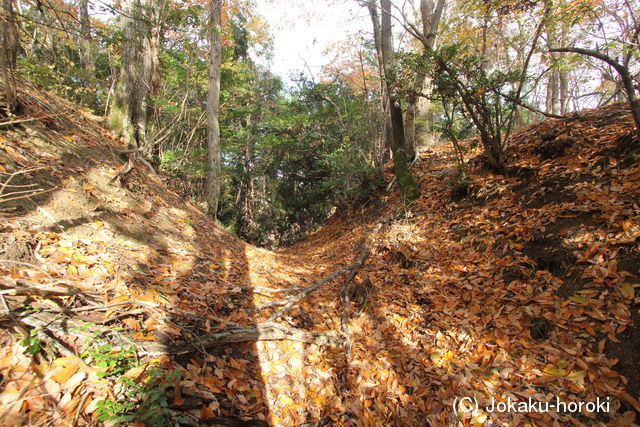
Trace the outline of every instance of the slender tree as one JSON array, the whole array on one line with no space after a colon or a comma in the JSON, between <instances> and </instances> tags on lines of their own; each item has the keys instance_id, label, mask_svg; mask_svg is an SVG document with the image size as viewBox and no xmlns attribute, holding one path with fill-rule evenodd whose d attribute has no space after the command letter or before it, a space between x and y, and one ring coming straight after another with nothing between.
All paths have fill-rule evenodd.
<instances>
[{"instance_id":1,"label":"slender tree","mask_svg":"<svg viewBox=\"0 0 640 427\"><path fill-rule=\"evenodd\" d=\"M390 145L393 155L394 164L393 169L396 178L405 198L412 201L420 195L418 185L409 168L405 144L404 123L400 99L395 82L394 57L392 38L391 13L391 0L381 0L379 6L377 0L369 0L367 5L373 24L374 38L383 84L383 100L387 117L390 125L384 127L391 130L391 138ZM378 19L377 9L382 10Z\"/></svg>"},{"instance_id":2,"label":"slender tree","mask_svg":"<svg viewBox=\"0 0 640 427\"><path fill-rule=\"evenodd\" d=\"M79 7L79 12L80 30L77 38L77 42L79 46L80 63L85 72L84 81L85 85L89 87L93 87L93 80L95 77L94 55L93 48L91 41L91 31L88 5L90 0L80 0L78 7Z\"/></svg>"},{"instance_id":3,"label":"slender tree","mask_svg":"<svg viewBox=\"0 0 640 427\"><path fill-rule=\"evenodd\" d=\"M0 21L0 35L2 39L2 51L0 55L0 70L2 74L3 86L7 110L10 111L14 109L16 100L15 91L10 73L11 70L15 69L17 54L19 47L19 42L15 20L15 15L13 9L12 0L3 0Z\"/></svg>"},{"instance_id":4,"label":"slender tree","mask_svg":"<svg viewBox=\"0 0 640 427\"><path fill-rule=\"evenodd\" d=\"M365 3L370 15L372 21L374 41L378 66L378 72L380 76L380 98L382 106L384 122L383 123L382 139L379 145L379 149L377 162L382 171L387 158L388 151L392 144L393 138L390 115L390 107L387 89L387 85L383 77L384 73L382 58L381 43L380 41L381 37L380 22L377 1L367 1Z\"/></svg>"},{"instance_id":5,"label":"slender tree","mask_svg":"<svg viewBox=\"0 0 640 427\"><path fill-rule=\"evenodd\" d=\"M222 54L221 47L221 14L222 0L210 0L209 57L209 75L207 105L207 141L209 166L206 184L207 212L215 218L217 214L221 188L221 158L219 112L221 73L221 59Z\"/></svg>"},{"instance_id":6,"label":"slender tree","mask_svg":"<svg viewBox=\"0 0 640 427\"><path fill-rule=\"evenodd\" d=\"M6 49L5 53L7 58L7 64L10 69L15 69L16 65L17 55L20 47L19 36L16 23L13 5L13 0L3 0L3 17L5 21L6 29L6 33L3 33L3 39L6 44Z\"/></svg>"}]
</instances>

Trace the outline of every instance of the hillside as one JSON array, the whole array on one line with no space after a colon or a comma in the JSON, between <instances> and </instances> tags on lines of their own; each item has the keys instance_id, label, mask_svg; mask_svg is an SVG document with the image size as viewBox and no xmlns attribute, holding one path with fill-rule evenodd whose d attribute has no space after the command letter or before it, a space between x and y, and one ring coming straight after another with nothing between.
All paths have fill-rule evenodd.
<instances>
[{"instance_id":1,"label":"hillside","mask_svg":"<svg viewBox=\"0 0 640 427\"><path fill-rule=\"evenodd\" d=\"M446 143L424 154L414 166L424 195L405 210L396 191L376 197L363 206L338 211L323 228L295 246L271 252L247 244L221 229L141 162L126 174L126 146L104 129L99 118L54 95L23 83L19 95L24 107L19 117L0 121L0 277L1 343L0 424L95 425L100 418L160 425L172 420L194 425L258 425L480 425L491 420L510 425L633 425L640 412L640 296L640 150L628 109L620 104L583 112L564 120L549 120L515 133L509 155L507 176L490 174L472 160L469 186L451 184L454 165ZM608 399L608 412L594 414L587 412L500 413L483 410L491 401L588 402ZM452 406L463 397L476 398L481 410L466 414Z\"/></svg>"}]
</instances>

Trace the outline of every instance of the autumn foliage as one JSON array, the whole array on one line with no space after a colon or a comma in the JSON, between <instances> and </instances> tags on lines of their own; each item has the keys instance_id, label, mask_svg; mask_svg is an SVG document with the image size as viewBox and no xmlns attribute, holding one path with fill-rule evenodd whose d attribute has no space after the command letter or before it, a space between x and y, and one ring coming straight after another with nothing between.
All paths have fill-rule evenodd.
<instances>
[{"instance_id":1,"label":"autumn foliage","mask_svg":"<svg viewBox=\"0 0 640 427\"><path fill-rule=\"evenodd\" d=\"M629 110L623 103L580 113L570 118L539 123L514 134L505 175L493 174L471 161L465 191L452 191L457 169L446 143L423 154L412 169L420 181L422 197L408 207L401 203L398 191L383 192L361 206L339 209L321 230L294 246L276 251L256 248L228 234L142 164L120 177L125 145L102 128L100 120L67 101L24 84L20 89L24 115L0 127L0 288L1 351L0 423L10 425L34 423L92 425L117 410L125 423L218 423L244 420L286 426L317 422L323 425L480 425L491 421L513 425L632 425L640 408L638 365L640 194L640 153ZM491 399L587 401L610 399L609 413L462 413L453 409L455 398L474 397L485 407ZM362 263L311 292L275 321L287 328L282 338L259 337L241 342L212 343L206 339L243 328L257 330L287 299L361 257ZM10 200L9 193L18 191L25 197ZM149 412L152 403L163 410Z\"/></svg>"}]
</instances>

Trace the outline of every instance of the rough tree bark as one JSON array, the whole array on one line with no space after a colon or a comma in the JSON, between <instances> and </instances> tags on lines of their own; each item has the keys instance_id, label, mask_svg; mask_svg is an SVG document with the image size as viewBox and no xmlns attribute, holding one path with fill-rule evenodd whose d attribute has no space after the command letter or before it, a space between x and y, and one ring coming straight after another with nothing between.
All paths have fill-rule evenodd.
<instances>
[{"instance_id":1,"label":"rough tree bark","mask_svg":"<svg viewBox=\"0 0 640 427\"><path fill-rule=\"evenodd\" d=\"M251 128L252 124L252 114L248 114L246 122L247 132L247 138L245 144L243 156L243 180L241 192L242 194L240 214L241 222L241 227L246 235L252 235L255 227L253 216L253 193L254 195L252 169L253 171L253 137Z\"/></svg>"},{"instance_id":2,"label":"rough tree bark","mask_svg":"<svg viewBox=\"0 0 640 427\"><path fill-rule=\"evenodd\" d=\"M142 86L140 56L140 50L141 40L144 35L145 27L142 17L142 6L139 0L125 0L122 5L124 13L120 18L123 35L125 40L122 48L120 73L114 91L114 95L109 116L109 122L112 129L117 135L123 137L132 148L138 148L140 143L138 124L141 114L141 102Z\"/></svg>"},{"instance_id":3,"label":"rough tree bark","mask_svg":"<svg viewBox=\"0 0 640 427\"><path fill-rule=\"evenodd\" d=\"M366 4L372 21L374 40L378 62L378 72L380 76L380 96L383 115L383 123L381 139L378 149L378 154L377 163L381 170L384 171L384 165L388 159L388 151L392 144L393 137L391 128L390 107L386 84L384 80L384 73L383 64L381 60L382 56L380 37L380 20L378 10L377 1L368 1Z\"/></svg>"},{"instance_id":4,"label":"rough tree bark","mask_svg":"<svg viewBox=\"0 0 640 427\"><path fill-rule=\"evenodd\" d=\"M19 47L19 42L13 9L12 0L3 0L0 21L0 35L2 39L0 58L0 71L2 74L2 80L4 95L7 111L10 112L14 110L16 103L16 96L14 87L10 72L15 69L17 54Z\"/></svg>"},{"instance_id":5,"label":"rough tree bark","mask_svg":"<svg viewBox=\"0 0 640 427\"><path fill-rule=\"evenodd\" d=\"M122 65L116 86L109 116L109 124L116 134L124 138L131 147L137 149L146 157L150 157L153 151L153 141L151 133L148 129L149 113L151 106L151 97L157 90L159 86L159 37L161 25L160 19L165 0L148 0L143 4L141 0L125 0L123 4L124 12L120 19L125 40L121 56Z\"/></svg>"},{"instance_id":6,"label":"rough tree bark","mask_svg":"<svg viewBox=\"0 0 640 427\"><path fill-rule=\"evenodd\" d=\"M389 118L392 136L390 145L393 155L394 164L393 170L404 197L409 200L416 200L420 194L418 185L409 168L407 154L405 150L404 131L404 121L400 101L395 84L395 73L393 69L394 56L393 52L391 18L391 0L380 0L380 6L377 5L377 0L371 0L367 2L374 28L374 36L383 83L387 99L385 103L388 109L386 114ZM378 22L377 13L374 13L378 7L381 9L380 18Z\"/></svg>"},{"instance_id":7,"label":"rough tree bark","mask_svg":"<svg viewBox=\"0 0 640 427\"><path fill-rule=\"evenodd\" d=\"M569 74L567 68L559 59L556 55L552 55L552 69L547 81L546 111L552 114L557 114L562 115L566 114L568 105L568 84ZM544 25L547 35L547 43L553 41L557 44L566 46L569 32L569 22L563 19L547 19ZM559 6L564 8L564 0L557 2L547 2L548 14L551 18L557 11Z\"/></svg>"},{"instance_id":8,"label":"rough tree bark","mask_svg":"<svg viewBox=\"0 0 640 427\"><path fill-rule=\"evenodd\" d=\"M16 65L17 56L20 46L19 38L13 6L13 0L3 0L3 8L2 12L6 27L6 33L3 33L3 42L6 42L5 53L7 61L7 65L11 70L15 69Z\"/></svg>"},{"instance_id":9,"label":"rough tree bark","mask_svg":"<svg viewBox=\"0 0 640 427\"><path fill-rule=\"evenodd\" d=\"M143 40L142 53L142 73L143 83L146 90L142 98L140 128L140 133L144 138L141 150L144 157L151 158L155 150L155 143L153 133L151 127L151 120L154 110L153 97L158 96L161 82L160 65L159 57L160 55L160 40L162 32L162 22L163 12L166 4L166 0L152 0L148 3L156 3L147 11L147 16L150 22L149 31L147 35Z\"/></svg>"},{"instance_id":10,"label":"rough tree bark","mask_svg":"<svg viewBox=\"0 0 640 427\"><path fill-rule=\"evenodd\" d=\"M208 213L216 219L221 188L221 151L220 144L219 111L221 71L221 0L210 0L210 20L209 39L210 47L209 70L209 85L207 101L207 139L209 168L206 183L206 200Z\"/></svg>"},{"instance_id":11,"label":"rough tree bark","mask_svg":"<svg viewBox=\"0 0 640 427\"><path fill-rule=\"evenodd\" d=\"M557 69L553 68L551 71L547 79L546 95L546 99L545 108L548 113L554 114L558 114L558 74Z\"/></svg>"},{"instance_id":12,"label":"rough tree bark","mask_svg":"<svg viewBox=\"0 0 640 427\"><path fill-rule=\"evenodd\" d=\"M416 129L415 120L418 108L418 102L425 86L426 72L422 70L417 72L412 90L408 96L407 107L405 114L405 150L409 159L413 159L416 154ZM445 0L438 0L437 6L432 0L421 0L420 5L420 10L422 22L422 28L424 40L422 44L425 50L430 50L434 48L436 36L445 4Z\"/></svg>"}]
</instances>

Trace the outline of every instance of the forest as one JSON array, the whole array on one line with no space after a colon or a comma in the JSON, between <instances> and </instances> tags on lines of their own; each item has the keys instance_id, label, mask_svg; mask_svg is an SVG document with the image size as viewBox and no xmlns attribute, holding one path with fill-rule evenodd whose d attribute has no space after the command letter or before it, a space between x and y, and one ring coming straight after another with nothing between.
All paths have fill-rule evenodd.
<instances>
[{"instance_id":1,"label":"forest","mask_svg":"<svg viewBox=\"0 0 640 427\"><path fill-rule=\"evenodd\" d=\"M0 27L0 425L451 426L623 426L640 424L640 4L633 0L233 0L1 0ZM294 39L313 40L300 52Z\"/></svg>"}]
</instances>

